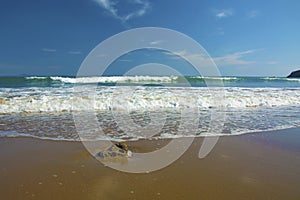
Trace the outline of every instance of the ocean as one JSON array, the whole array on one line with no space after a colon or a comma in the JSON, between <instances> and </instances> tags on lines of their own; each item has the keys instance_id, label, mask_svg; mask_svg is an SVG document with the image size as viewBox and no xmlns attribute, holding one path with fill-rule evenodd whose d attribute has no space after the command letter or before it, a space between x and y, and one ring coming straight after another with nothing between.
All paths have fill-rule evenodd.
<instances>
[{"instance_id":1,"label":"ocean","mask_svg":"<svg viewBox=\"0 0 300 200\"><path fill-rule=\"evenodd\" d=\"M254 132L258 133L265 131L300 127L300 79L295 79L272 77L191 77L163 76L110 76L102 77L0 77L0 137L31 137L50 140L65 140L69 141L90 140L136 140L144 138L151 139L189 137L236 135ZM86 132L79 137L74 120L74 114L83 116L91 112L95 113L99 127L104 134L100 134L91 127L86 127ZM224 120L213 122L220 127L217 131L211 128L214 113L222 113ZM207 87L206 82L215 80L222 81L224 87ZM185 110L191 110L197 114L193 119L189 119L187 114L181 115ZM185 121L185 134L180 134L180 124ZM224 93L222 100L215 101L216 94ZM142 133L146 130L154 132L149 135ZM126 119L125 124L121 119Z\"/></svg>"}]
</instances>

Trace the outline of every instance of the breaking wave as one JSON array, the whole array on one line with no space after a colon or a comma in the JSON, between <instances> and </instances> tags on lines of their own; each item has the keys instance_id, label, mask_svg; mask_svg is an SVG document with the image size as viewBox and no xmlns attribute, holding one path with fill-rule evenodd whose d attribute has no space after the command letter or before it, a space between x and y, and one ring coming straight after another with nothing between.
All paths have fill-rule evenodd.
<instances>
[{"instance_id":1,"label":"breaking wave","mask_svg":"<svg viewBox=\"0 0 300 200\"><path fill-rule=\"evenodd\" d=\"M76 92L71 88L46 88L0 89L0 113L14 113L49 112L60 112L83 111L91 108L90 104L94 110L110 110L114 109L121 110L137 110L144 109L151 110L172 108L177 109L195 107L202 109L213 109L216 107L214 99L217 94L224 92L224 98L221 103L225 108L244 109L264 107L300 106L300 88L228 88L206 88L202 87L194 88L172 87L146 87L140 86L133 89L129 86L118 87L114 86L99 87L94 91L90 91L89 86L82 86L81 91Z\"/></svg>"}]
</instances>

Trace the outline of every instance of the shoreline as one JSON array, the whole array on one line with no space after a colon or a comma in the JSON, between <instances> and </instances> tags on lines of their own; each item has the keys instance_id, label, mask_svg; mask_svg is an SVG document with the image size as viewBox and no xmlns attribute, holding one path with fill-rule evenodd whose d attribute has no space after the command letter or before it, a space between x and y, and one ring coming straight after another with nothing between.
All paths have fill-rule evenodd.
<instances>
[{"instance_id":1,"label":"shoreline","mask_svg":"<svg viewBox=\"0 0 300 200\"><path fill-rule=\"evenodd\" d=\"M297 199L300 195L300 139L300 128L255 133L250 133L228 137L220 137L218 143L206 158L200 160L197 156L204 137L195 138L192 144L182 157L166 168L147 174L130 174L117 171L104 166L87 152L81 142L65 141L53 141L30 138L0 138L0 193L3 199L115 199ZM164 144L165 140L138 141L128 142L129 147L139 152L146 152Z\"/></svg>"},{"instance_id":2,"label":"shoreline","mask_svg":"<svg viewBox=\"0 0 300 200\"><path fill-rule=\"evenodd\" d=\"M198 139L196 138L202 139L206 137L220 137L218 138L227 137L231 137L249 135L263 134L268 133L266 134L277 132L288 131L296 129L300 129L300 127L291 127L285 128L287 127L283 128L275 129L264 130L260 130L242 133L237 134L237 133L230 134L212 135L201 135L184 137L164 138L143 138L128 140L124 139L126 140L121 139L113 140L113 137L111 140L107 139L103 139L95 140L96 141L101 141L122 142L130 142L128 143L143 141L151 141L164 140L168 140L184 138L191 138ZM87 140L87 141L68 139L55 138L45 137L35 136L28 134L21 133L17 133L20 135L7 136L2 135L0 136L0 140L3 139L30 139L46 141L61 142L80 142L78 143L86 142L91 142Z\"/></svg>"}]
</instances>

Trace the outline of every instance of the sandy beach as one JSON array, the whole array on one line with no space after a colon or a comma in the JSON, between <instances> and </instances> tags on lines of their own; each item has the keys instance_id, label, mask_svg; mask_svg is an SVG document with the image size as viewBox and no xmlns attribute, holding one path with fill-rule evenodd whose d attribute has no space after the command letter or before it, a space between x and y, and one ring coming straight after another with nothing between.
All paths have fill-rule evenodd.
<instances>
[{"instance_id":1,"label":"sandy beach","mask_svg":"<svg viewBox=\"0 0 300 200\"><path fill-rule=\"evenodd\" d=\"M1 199L45 199L99 199L103 200L134 199L235 199L299 199L300 193L299 189L300 185L300 129L286 129L288 130L275 131L234 136L221 137L219 141L211 153L205 159L198 159L197 155L203 138L197 138L187 152L178 160L170 166L158 171L147 174L130 174L117 171L106 167L89 154L80 142L72 142L54 141L26 138L0 138L0 189ZM139 141L129 143L129 147L136 151L147 151L164 142L160 140L153 141Z\"/></svg>"}]
</instances>

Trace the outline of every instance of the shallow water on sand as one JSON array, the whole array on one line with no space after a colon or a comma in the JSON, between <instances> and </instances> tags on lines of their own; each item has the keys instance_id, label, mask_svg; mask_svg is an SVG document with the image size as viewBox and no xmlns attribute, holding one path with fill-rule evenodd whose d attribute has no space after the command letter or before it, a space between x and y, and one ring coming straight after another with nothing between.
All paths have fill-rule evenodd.
<instances>
[{"instance_id":1,"label":"shallow water on sand","mask_svg":"<svg viewBox=\"0 0 300 200\"><path fill-rule=\"evenodd\" d=\"M223 118L216 122L217 119L212 117L217 114L209 110L203 110L197 111L196 119L191 119L186 116L182 115L180 111L174 109L154 111L140 110L129 112L121 112L115 113L110 111L98 112L97 117L99 129L95 131L93 126L89 127L89 123L82 122L85 126L85 133L78 136L72 113L52 113L2 114L0 120L0 137L16 137L21 136L34 137L42 139L61 140L117 140L136 140L144 138L152 139L167 138L194 137L198 137L210 135L237 135L252 132L258 132L270 130L275 130L300 126L300 110L296 107L268 108L241 110L234 109L225 111L221 111ZM183 120L186 124L184 133L178 130ZM211 129L211 126L216 123L220 125L219 130ZM142 131L144 127L148 129L148 134ZM80 113L84 119L86 113ZM120 123L119 119L124 119L124 123ZM195 124L198 124L195 131Z\"/></svg>"}]
</instances>

